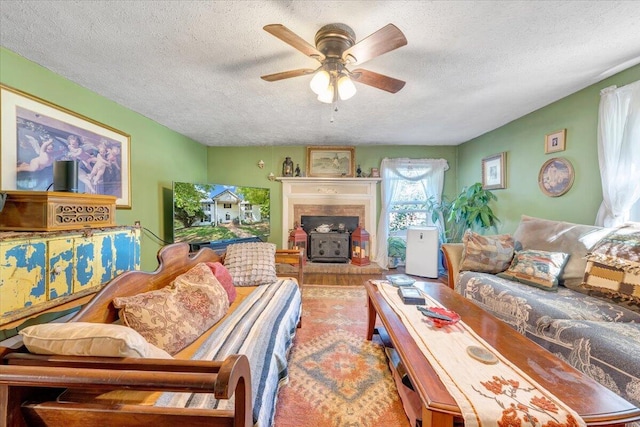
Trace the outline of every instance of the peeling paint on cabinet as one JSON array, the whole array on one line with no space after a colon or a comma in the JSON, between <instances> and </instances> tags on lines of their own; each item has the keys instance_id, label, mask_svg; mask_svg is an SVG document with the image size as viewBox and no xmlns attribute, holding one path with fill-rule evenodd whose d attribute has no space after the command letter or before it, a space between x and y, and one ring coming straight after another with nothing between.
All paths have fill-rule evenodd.
<instances>
[{"instance_id":1,"label":"peeling paint on cabinet","mask_svg":"<svg viewBox=\"0 0 640 427\"><path fill-rule=\"evenodd\" d=\"M138 270L140 266L140 229L136 227L112 227L101 229L36 233L28 232L8 232L0 233L0 325L24 316L41 311L98 290L107 282L117 275L128 270Z\"/></svg>"}]
</instances>

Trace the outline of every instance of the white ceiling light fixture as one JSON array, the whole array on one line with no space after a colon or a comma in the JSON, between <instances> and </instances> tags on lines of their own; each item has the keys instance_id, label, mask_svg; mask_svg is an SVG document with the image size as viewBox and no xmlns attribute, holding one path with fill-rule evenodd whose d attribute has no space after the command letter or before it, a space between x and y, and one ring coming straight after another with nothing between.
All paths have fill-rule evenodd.
<instances>
[{"instance_id":1,"label":"white ceiling light fixture","mask_svg":"<svg viewBox=\"0 0 640 427\"><path fill-rule=\"evenodd\" d=\"M341 100L347 100L354 96L356 92L356 87L348 74L348 70L341 64L337 63L326 63L319 68L310 82L310 87L315 94L318 95L318 101L325 103L332 103L337 102L338 98Z\"/></svg>"},{"instance_id":2,"label":"white ceiling light fixture","mask_svg":"<svg viewBox=\"0 0 640 427\"><path fill-rule=\"evenodd\" d=\"M317 69L299 69L261 76L262 79L270 82L300 76L314 74L310 83L310 87L321 103L335 103L339 100L348 100L356 94L356 88L354 81L368 85L392 93L396 93L404 87L406 82L363 69L347 70L347 65L360 64L390 51L406 45L407 41L403 33L394 24L389 24L355 44L355 34L351 28L344 24L336 23L323 26L315 35L315 47L311 45L281 24L266 25L263 29L310 57L320 62L321 66Z\"/></svg>"}]
</instances>

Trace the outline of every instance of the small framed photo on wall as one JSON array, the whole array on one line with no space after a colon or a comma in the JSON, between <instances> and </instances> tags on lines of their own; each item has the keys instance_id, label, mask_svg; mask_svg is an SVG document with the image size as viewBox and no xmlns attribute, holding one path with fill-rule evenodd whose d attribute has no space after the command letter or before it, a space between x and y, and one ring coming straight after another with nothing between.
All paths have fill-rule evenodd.
<instances>
[{"instance_id":1,"label":"small framed photo on wall","mask_svg":"<svg viewBox=\"0 0 640 427\"><path fill-rule=\"evenodd\" d=\"M502 189L506 188L506 152L502 152L482 159L482 185L483 189L491 190L496 189Z\"/></svg>"},{"instance_id":2,"label":"small framed photo on wall","mask_svg":"<svg viewBox=\"0 0 640 427\"><path fill-rule=\"evenodd\" d=\"M566 129L562 129L551 133L545 136L545 154L557 152L565 150L566 138Z\"/></svg>"}]
</instances>

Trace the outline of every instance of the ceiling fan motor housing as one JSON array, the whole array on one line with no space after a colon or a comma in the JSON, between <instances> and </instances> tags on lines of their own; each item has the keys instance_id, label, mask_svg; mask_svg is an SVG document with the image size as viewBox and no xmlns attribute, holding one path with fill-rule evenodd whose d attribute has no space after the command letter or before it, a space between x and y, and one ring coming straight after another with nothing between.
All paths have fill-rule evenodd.
<instances>
[{"instance_id":1,"label":"ceiling fan motor housing","mask_svg":"<svg viewBox=\"0 0 640 427\"><path fill-rule=\"evenodd\" d=\"M342 58L343 51L345 51L355 44L355 33L349 26L339 23L334 23L323 26L315 35L315 40L316 48L328 58Z\"/></svg>"}]
</instances>

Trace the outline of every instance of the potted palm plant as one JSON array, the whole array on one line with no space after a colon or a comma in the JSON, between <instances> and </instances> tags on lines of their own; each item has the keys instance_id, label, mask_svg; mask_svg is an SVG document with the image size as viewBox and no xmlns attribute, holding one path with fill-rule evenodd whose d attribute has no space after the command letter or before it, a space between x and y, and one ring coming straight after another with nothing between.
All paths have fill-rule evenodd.
<instances>
[{"instance_id":1,"label":"potted palm plant","mask_svg":"<svg viewBox=\"0 0 640 427\"><path fill-rule=\"evenodd\" d=\"M481 183L476 183L468 187L465 187L462 191L453 201L448 201L445 197L438 203L434 198L430 198L427 203L429 209L432 215L432 221L435 223L439 221L441 214L444 221L444 233L441 237L443 242L461 242L465 231L468 229L481 233L491 230L497 231L497 225L500 221L489 205L491 201L496 201L497 197L489 190L483 189Z\"/></svg>"}]
</instances>

